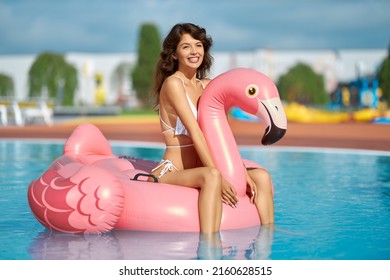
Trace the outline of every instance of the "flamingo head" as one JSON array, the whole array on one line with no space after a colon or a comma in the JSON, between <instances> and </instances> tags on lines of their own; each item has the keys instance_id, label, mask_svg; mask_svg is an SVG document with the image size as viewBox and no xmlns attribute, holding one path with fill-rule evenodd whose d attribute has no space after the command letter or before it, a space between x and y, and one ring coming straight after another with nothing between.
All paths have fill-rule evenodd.
<instances>
[{"instance_id":1,"label":"flamingo head","mask_svg":"<svg viewBox=\"0 0 390 280\"><path fill-rule=\"evenodd\" d=\"M279 95L277 88L273 81L265 75L255 70L243 68L237 68L224 73L214 79L209 85L212 85L214 82L223 84L215 98L221 98L220 103L225 105L224 111L227 112L231 107L235 106L250 114L257 116L266 127L264 135L261 141L262 145L270 145L280 140L285 135L287 128L287 119Z\"/></svg>"}]
</instances>

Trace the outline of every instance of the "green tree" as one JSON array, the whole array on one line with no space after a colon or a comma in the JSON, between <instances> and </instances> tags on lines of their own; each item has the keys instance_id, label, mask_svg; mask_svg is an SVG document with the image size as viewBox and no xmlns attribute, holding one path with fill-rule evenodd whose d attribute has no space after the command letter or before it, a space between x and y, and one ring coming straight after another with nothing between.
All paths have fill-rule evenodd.
<instances>
[{"instance_id":1,"label":"green tree","mask_svg":"<svg viewBox=\"0 0 390 280\"><path fill-rule=\"evenodd\" d=\"M379 85L382 91L383 95L382 97L387 103L390 107L390 47L389 45L388 51L388 55L384 60L381 65L377 74L379 82Z\"/></svg>"},{"instance_id":2,"label":"green tree","mask_svg":"<svg viewBox=\"0 0 390 280\"><path fill-rule=\"evenodd\" d=\"M160 35L157 27L153 24L149 23L146 23L141 25L139 36L138 47L138 60L131 74L134 88L136 92L137 97L144 107L149 107L153 106L154 99L150 98L150 93L152 89L153 77L154 72L159 56L161 50L161 46Z\"/></svg>"},{"instance_id":3,"label":"green tree","mask_svg":"<svg viewBox=\"0 0 390 280\"><path fill-rule=\"evenodd\" d=\"M56 53L45 52L38 55L38 56L32 65L29 71L29 97L42 97L42 90L47 89L49 97L55 99L57 104L64 105L73 105L74 94L78 84L76 68L70 64L66 62L64 56Z\"/></svg>"},{"instance_id":4,"label":"green tree","mask_svg":"<svg viewBox=\"0 0 390 280\"><path fill-rule=\"evenodd\" d=\"M299 63L293 67L285 74L280 77L277 83L281 98L290 102L296 102L304 104L311 104L315 105L324 104L329 100L328 94L326 92L323 75L318 74L313 71L307 64Z\"/></svg>"},{"instance_id":5,"label":"green tree","mask_svg":"<svg viewBox=\"0 0 390 280\"><path fill-rule=\"evenodd\" d=\"M13 79L7 75L3 74L0 74L0 97L13 97L14 95L14 86Z\"/></svg>"}]
</instances>

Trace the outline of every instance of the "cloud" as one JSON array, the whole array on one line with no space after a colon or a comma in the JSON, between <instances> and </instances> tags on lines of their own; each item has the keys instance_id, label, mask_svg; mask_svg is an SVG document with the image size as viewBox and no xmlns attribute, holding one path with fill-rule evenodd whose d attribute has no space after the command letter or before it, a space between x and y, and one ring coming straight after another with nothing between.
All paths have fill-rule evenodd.
<instances>
[{"instance_id":1,"label":"cloud","mask_svg":"<svg viewBox=\"0 0 390 280\"><path fill-rule=\"evenodd\" d=\"M122 0L78 0L56 1L42 0L30 1L24 0L14 1L0 0L0 53L33 53L48 49L55 51L122 52L136 51L139 27L143 22L156 23L163 38L173 25L179 22L193 22L206 28L214 40L214 50L244 50L264 47L283 48L344 48L348 47L365 48L386 48L389 41L389 33L390 19L387 12L390 8L390 1L384 0L297 0L293 1L285 0L266 1L262 0L233 0L217 1L199 0L195 1L183 0L136 0L132 1Z\"/></svg>"}]
</instances>

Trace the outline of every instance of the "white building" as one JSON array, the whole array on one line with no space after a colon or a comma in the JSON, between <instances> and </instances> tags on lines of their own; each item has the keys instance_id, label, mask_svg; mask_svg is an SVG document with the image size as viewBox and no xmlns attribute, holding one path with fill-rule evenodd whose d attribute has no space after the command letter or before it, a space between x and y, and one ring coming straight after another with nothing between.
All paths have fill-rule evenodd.
<instances>
[{"instance_id":1,"label":"white building","mask_svg":"<svg viewBox=\"0 0 390 280\"><path fill-rule=\"evenodd\" d=\"M288 69L300 62L310 65L316 72L324 75L326 87L329 93L333 91L339 82L345 82L355 79L360 75L373 75L387 55L387 49L353 50L285 50L259 49L254 51L242 52L219 52L213 53L214 61L211 78L233 68L242 67L255 69L267 75L276 82L281 75L286 73ZM131 81L130 73L137 60L136 53L108 53L104 54L88 53L66 53L65 60L77 68L79 75L79 85L75 97L76 104L94 105L96 88L95 75L99 73L103 78L103 86L106 93L106 104L116 104L119 99L125 99L132 104L136 103ZM2 55L0 59L0 73L10 76L14 81L16 101L26 100L28 95L28 72L36 57L35 55Z\"/></svg>"}]
</instances>

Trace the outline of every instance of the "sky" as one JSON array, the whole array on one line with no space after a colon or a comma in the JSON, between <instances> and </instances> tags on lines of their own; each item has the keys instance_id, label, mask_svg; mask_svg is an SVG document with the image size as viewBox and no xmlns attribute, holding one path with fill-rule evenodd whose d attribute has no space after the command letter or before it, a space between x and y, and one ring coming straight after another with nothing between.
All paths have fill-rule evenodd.
<instances>
[{"instance_id":1,"label":"sky","mask_svg":"<svg viewBox=\"0 0 390 280\"><path fill-rule=\"evenodd\" d=\"M137 51L137 45L140 26L144 23L153 23L158 27L162 40L175 23L191 22L205 28L214 41L212 51L247 51L261 48L282 49L386 49L390 43L390 0L236 0L84 0L0 0L0 55L15 54L35 54L44 51L50 51L64 53L69 52L124 53Z\"/></svg>"}]
</instances>

